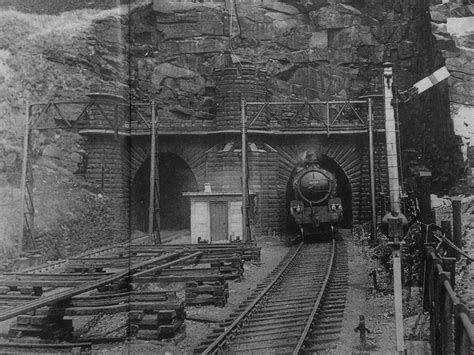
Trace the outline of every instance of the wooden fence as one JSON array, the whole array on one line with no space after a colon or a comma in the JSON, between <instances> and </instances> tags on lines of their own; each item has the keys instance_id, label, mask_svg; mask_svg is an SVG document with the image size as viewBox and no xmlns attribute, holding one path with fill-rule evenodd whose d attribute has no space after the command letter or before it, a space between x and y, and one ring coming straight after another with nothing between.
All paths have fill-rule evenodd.
<instances>
[{"instance_id":1,"label":"wooden fence","mask_svg":"<svg viewBox=\"0 0 474 355\"><path fill-rule=\"evenodd\" d=\"M432 224L433 228L428 228L428 243L425 244L426 248L425 290L424 309L430 312L430 341L432 353L436 355L455 354L474 354L474 327L471 321L469 309L454 291L455 281L455 266L456 258L460 256L460 251L465 257L471 258L459 250L460 230L456 224L460 224L460 201L454 201L453 206L454 237L451 237L451 224L444 222L441 228ZM443 241L445 246L446 256L441 255L439 247Z\"/></svg>"},{"instance_id":2,"label":"wooden fence","mask_svg":"<svg viewBox=\"0 0 474 355\"><path fill-rule=\"evenodd\" d=\"M474 327L470 319L470 311L455 293L452 284L451 272L446 272L443 268L443 262L436 254L433 246L427 246L426 251L428 290L425 294L428 301L430 316L430 341L433 354L474 354Z\"/></svg>"}]
</instances>

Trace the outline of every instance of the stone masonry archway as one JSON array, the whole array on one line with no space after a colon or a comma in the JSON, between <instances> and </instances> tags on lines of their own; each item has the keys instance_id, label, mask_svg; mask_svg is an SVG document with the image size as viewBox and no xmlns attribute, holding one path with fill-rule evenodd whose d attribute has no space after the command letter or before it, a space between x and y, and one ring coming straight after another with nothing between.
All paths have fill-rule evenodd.
<instances>
[{"instance_id":1,"label":"stone masonry archway","mask_svg":"<svg viewBox=\"0 0 474 355\"><path fill-rule=\"evenodd\" d=\"M335 175L337 182L336 196L340 197L342 200L344 215L341 227L346 228L351 228L353 223L352 204L352 195L350 182L342 168L330 157L324 154L318 157L320 167L329 171ZM287 231L291 233L296 231L296 227L289 215L289 209L290 201L295 198L295 192L293 186L293 180L297 170L297 166L295 166L290 175L286 187L286 219L287 223L286 227Z\"/></svg>"},{"instance_id":2,"label":"stone masonry archway","mask_svg":"<svg viewBox=\"0 0 474 355\"><path fill-rule=\"evenodd\" d=\"M288 188L295 166L303 163L307 155L310 154L319 158L321 162L321 166L335 173L338 180L339 187L338 191L342 196L344 200L344 208L346 212L344 220L344 226L351 227L353 223L360 223L360 209L359 209L361 197L360 189L361 185L361 173L362 161L360 149L362 148L354 142L327 142L320 140L311 143L311 141L296 145L282 145L275 147L279 153L280 157L280 167L279 171L280 181L279 186L286 188L286 201L291 193ZM282 220L288 221L288 212L287 203L284 203L280 215Z\"/></svg>"},{"instance_id":3,"label":"stone masonry archway","mask_svg":"<svg viewBox=\"0 0 474 355\"><path fill-rule=\"evenodd\" d=\"M206 153L209 148L208 144L200 139L191 137L181 138L172 136L168 137L160 137L157 151L160 155L167 153L176 155L186 163L193 173L198 185L201 189L205 181L205 177L206 173L205 169ZM150 143L148 137L132 138L130 153L130 176L134 179L138 171L142 166L147 158L149 160L150 152Z\"/></svg>"},{"instance_id":4,"label":"stone masonry archway","mask_svg":"<svg viewBox=\"0 0 474 355\"><path fill-rule=\"evenodd\" d=\"M160 219L161 229L168 230L176 230L189 228L190 218L190 211L189 200L181 194L184 192L191 191L197 191L198 187L195 176L190 168L183 159L176 155L171 153L160 153L158 157L158 170ZM149 190L150 188L149 182L150 172L150 157L148 157L137 171L132 181L131 190L131 221L132 229L137 229L143 231L148 231Z\"/></svg>"}]
</instances>

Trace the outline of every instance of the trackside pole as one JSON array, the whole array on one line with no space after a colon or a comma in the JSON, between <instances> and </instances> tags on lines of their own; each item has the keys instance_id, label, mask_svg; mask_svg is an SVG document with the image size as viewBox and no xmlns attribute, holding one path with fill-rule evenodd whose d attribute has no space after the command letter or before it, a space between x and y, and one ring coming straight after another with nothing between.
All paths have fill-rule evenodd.
<instances>
[{"instance_id":1,"label":"trackside pole","mask_svg":"<svg viewBox=\"0 0 474 355\"><path fill-rule=\"evenodd\" d=\"M393 272L394 294L395 319L396 323L396 329L397 351L399 353L404 354L404 336L403 313L402 286L401 263L401 254L402 244L401 240L403 237L403 222L401 217L394 217L392 218L388 218L388 238L394 241L390 243L393 249L392 253L393 261Z\"/></svg>"},{"instance_id":2,"label":"trackside pole","mask_svg":"<svg viewBox=\"0 0 474 355\"><path fill-rule=\"evenodd\" d=\"M246 137L246 128L245 99L241 97L241 131L242 135L241 137L242 145L241 143L242 165L242 220L242 240L245 242L249 241L247 226L247 197L248 193L247 188L247 161L246 150L247 146Z\"/></svg>"},{"instance_id":3,"label":"trackside pole","mask_svg":"<svg viewBox=\"0 0 474 355\"><path fill-rule=\"evenodd\" d=\"M25 201L27 166L28 153L29 137L29 128L30 112L31 108L28 102L26 103L25 126L23 145L23 158L22 163L21 182L20 205L19 242L18 249L19 253L23 252L24 233L25 211Z\"/></svg>"},{"instance_id":4,"label":"trackside pole","mask_svg":"<svg viewBox=\"0 0 474 355\"><path fill-rule=\"evenodd\" d=\"M393 93L392 95L393 72L391 63L385 63L384 74L384 97L385 119L386 148L387 152L388 176L391 211L399 213L401 211L400 204L400 187L398 167L396 128L394 111L392 105Z\"/></svg>"},{"instance_id":5,"label":"trackside pole","mask_svg":"<svg viewBox=\"0 0 474 355\"><path fill-rule=\"evenodd\" d=\"M377 221L376 202L375 175L374 154L373 131L373 124L372 103L372 99L368 97L367 101L368 109L368 128L369 150L369 160L370 180L371 214L371 243L374 244L377 238Z\"/></svg>"},{"instance_id":6,"label":"trackside pole","mask_svg":"<svg viewBox=\"0 0 474 355\"><path fill-rule=\"evenodd\" d=\"M157 201L155 201L155 183L156 161L156 122L155 103L152 99L151 104L151 108L152 112L151 119L151 141L150 164L150 178L149 205L148 228L149 238L150 242L155 242L161 245L161 241L159 228L155 236L155 229L154 231L155 223L155 202L160 203Z\"/></svg>"},{"instance_id":7,"label":"trackside pole","mask_svg":"<svg viewBox=\"0 0 474 355\"><path fill-rule=\"evenodd\" d=\"M384 63L384 97L385 119L385 126L387 157L388 171L389 188L391 208L391 216L388 216L388 236L392 241L392 248L394 288L394 294L396 330L397 353L404 353L404 333L402 299L401 260L401 252L403 233L403 225L400 204L400 187L398 170L397 143L396 134L395 115L392 105L393 93L392 95L393 72L391 63Z\"/></svg>"}]
</instances>

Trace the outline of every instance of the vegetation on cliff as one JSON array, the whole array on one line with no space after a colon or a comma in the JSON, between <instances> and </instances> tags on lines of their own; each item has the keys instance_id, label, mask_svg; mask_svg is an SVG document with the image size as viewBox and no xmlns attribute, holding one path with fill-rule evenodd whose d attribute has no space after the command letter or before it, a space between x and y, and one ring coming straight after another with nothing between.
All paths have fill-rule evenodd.
<instances>
[{"instance_id":1,"label":"vegetation on cliff","mask_svg":"<svg viewBox=\"0 0 474 355\"><path fill-rule=\"evenodd\" d=\"M0 254L10 256L15 253L20 221L19 205L20 197L19 188L25 118L27 103L80 98L95 86L109 84L93 67L81 65L81 60L87 63L93 49L90 43L92 25L104 19L117 19L128 11L128 7L106 10L79 10L53 15L25 14L14 10L1 10L0 15L0 95L3 99L0 104L0 182L2 201L0 208ZM117 212L113 210L115 203L102 199L92 198L90 189L80 176L74 175L80 158L83 142L79 135L59 130L44 131L32 134L32 153L30 157L33 167L38 245L48 258L64 256L67 240L72 241L69 246L76 251L95 245L105 237L101 231L108 230L110 237L117 239L128 237L128 230L124 230L122 225L112 222L119 219ZM99 237L86 244L85 239L95 232ZM91 218L91 212L97 212L101 219Z\"/></svg>"}]
</instances>

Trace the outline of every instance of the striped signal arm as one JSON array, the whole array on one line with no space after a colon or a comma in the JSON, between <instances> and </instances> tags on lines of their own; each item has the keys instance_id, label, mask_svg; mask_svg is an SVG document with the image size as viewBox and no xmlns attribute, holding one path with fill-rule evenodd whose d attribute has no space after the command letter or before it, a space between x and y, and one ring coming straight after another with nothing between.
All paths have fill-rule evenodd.
<instances>
[{"instance_id":1,"label":"striped signal arm","mask_svg":"<svg viewBox=\"0 0 474 355\"><path fill-rule=\"evenodd\" d=\"M445 65L428 76L415 83L413 86L406 90L400 91L397 92L397 96L401 102L405 103L409 101L419 94L427 90L433 86L446 79L451 76Z\"/></svg>"}]
</instances>

